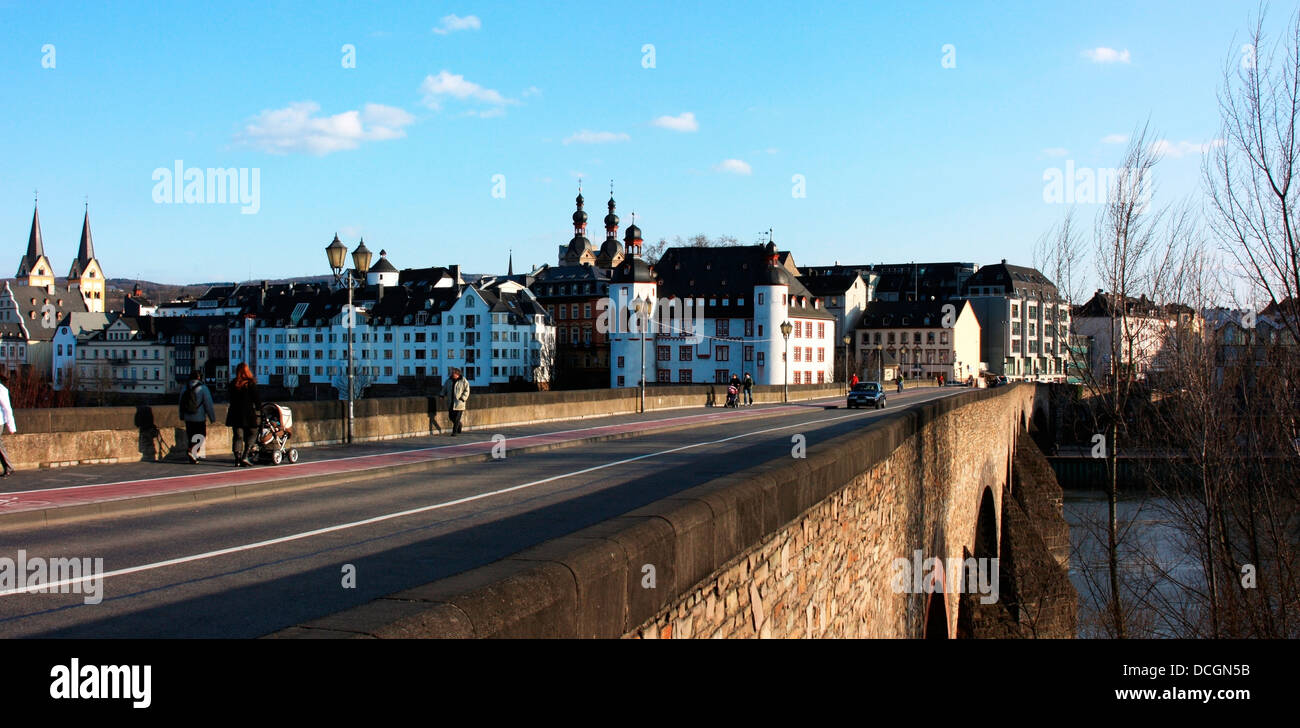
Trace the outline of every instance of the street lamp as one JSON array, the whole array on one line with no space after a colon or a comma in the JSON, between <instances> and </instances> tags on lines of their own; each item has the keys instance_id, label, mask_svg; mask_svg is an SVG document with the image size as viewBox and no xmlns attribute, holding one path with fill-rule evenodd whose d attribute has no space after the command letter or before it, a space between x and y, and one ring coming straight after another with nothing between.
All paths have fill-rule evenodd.
<instances>
[{"instance_id":1,"label":"street lamp","mask_svg":"<svg viewBox=\"0 0 1300 728\"><path fill-rule=\"evenodd\" d=\"M631 307L637 318L637 329L640 339L640 412L645 413L645 391L646 387L645 374L645 318L648 313L649 301L638 296L631 303Z\"/></svg>"},{"instance_id":2,"label":"street lamp","mask_svg":"<svg viewBox=\"0 0 1300 728\"><path fill-rule=\"evenodd\" d=\"M784 373L783 376L783 402L788 402L788 340L793 327L789 321L785 321L780 326L780 330L783 336L785 344L784 345L785 350L783 354Z\"/></svg>"},{"instance_id":3,"label":"street lamp","mask_svg":"<svg viewBox=\"0 0 1300 728\"><path fill-rule=\"evenodd\" d=\"M346 287L348 296L347 305L347 313L344 318L345 334L347 341L347 362L346 366L347 384L347 401L348 405L345 435L345 442L349 444L353 441L354 411L353 332L355 324L355 313L353 307L353 289L363 284L365 276L369 269L372 255L362 240L352 254L354 272L361 276L360 280L355 276L345 270L346 246L342 244L336 234L332 242L326 247L327 259L337 284Z\"/></svg>"},{"instance_id":4,"label":"street lamp","mask_svg":"<svg viewBox=\"0 0 1300 728\"><path fill-rule=\"evenodd\" d=\"M844 359L845 373L845 391L848 392L848 383L850 378L849 373L849 345L851 341L851 336L845 335L842 340L844 344L844 349L845 355Z\"/></svg>"}]
</instances>

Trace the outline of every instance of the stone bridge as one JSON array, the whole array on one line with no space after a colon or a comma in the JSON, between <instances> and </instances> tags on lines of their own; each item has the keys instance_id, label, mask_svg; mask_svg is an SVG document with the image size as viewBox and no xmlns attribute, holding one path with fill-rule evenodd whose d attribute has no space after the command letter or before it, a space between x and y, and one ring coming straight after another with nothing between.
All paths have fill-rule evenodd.
<instances>
[{"instance_id":1,"label":"stone bridge","mask_svg":"<svg viewBox=\"0 0 1300 728\"><path fill-rule=\"evenodd\" d=\"M380 599L342 613L275 633L275 637L951 637L1074 637L1078 599L1067 576L1069 540L1061 512L1061 491L1031 435L1048 424L1048 386L1023 383L990 390L975 390L895 412L857 431L808 448L805 458L792 452L478 569ZM997 590L970 593L981 583Z\"/></svg>"}]
</instances>

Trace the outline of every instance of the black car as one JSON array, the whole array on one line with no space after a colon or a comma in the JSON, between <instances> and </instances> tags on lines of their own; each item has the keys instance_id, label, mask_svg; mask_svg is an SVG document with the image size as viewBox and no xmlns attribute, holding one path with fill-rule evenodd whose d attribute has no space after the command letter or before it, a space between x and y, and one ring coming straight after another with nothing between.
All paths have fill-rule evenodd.
<instances>
[{"instance_id":1,"label":"black car","mask_svg":"<svg viewBox=\"0 0 1300 728\"><path fill-rule=\"evenodd\" d=\"M869 406L879 409L886 405L886 396L880 382L861 382L853 386L847 397L847 408L854 408Z\"/></svg>"}]
</instances>

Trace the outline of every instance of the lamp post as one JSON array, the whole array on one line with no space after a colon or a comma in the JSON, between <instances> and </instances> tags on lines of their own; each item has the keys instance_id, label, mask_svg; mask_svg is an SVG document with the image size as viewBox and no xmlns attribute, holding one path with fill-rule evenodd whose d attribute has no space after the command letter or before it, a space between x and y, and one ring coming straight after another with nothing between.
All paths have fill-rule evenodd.
<instances>
[{"instance_id":1,"label":"lamp post","mask_svg":"<svg viewBox=\"0 0 1300 728\"><path fill-rule=\"evenodd\" d=\"M347 414L345 434L345 442L349 444L353 441L354 404L353 330L355 326L355 312L353 306L353 289L360 285L353 273L345 271L346 246L342 244L336 234L332 242L326 248L327 258L336 283L347 288L347 313L344 318L344 324L347 347L346 373L347 379ZM354 271L364 277L368 271L372 255L362 240L352 254Z\"/></svg>"},{"instance_id":2,"label":"lamp post","mask_svg":"<svg viewBox=\"0 0 1300 728\"><path fill-rule=\"evenodd\" d=\"M788 340L793 327L789 321L785 321L779 326L784 339L784 345L783 362L784 366L783 383L783 402L788 402Z\"/></svg>"},{"instance_id":3,"label":"lamp post","mask_svg":"<svg viewBox=\"0 0 1300 728\"><path fill-rule=\"evenodd\" d=\"M639 395L640 401L640 412L645 413L645 391L646 387L645 374L645 316L648 312L649 301L638 296L631 303L632 310L636 314L637 330L640 340L640 391Z\"/></svg>"},{"instance_id":4,"label":"lamp post","mask_svg":"<svg viewBox=\"0 0 1300 728\"><path fill-rule=\"evenodd\" d=\"M842 340L844 344L844 350L845 356L844 360L845 372L845 391L847 394L849 387L848 383L850 378L849 371L849 346L852 337L848 335L845 335Z\"/></svg>"}]
</instances>

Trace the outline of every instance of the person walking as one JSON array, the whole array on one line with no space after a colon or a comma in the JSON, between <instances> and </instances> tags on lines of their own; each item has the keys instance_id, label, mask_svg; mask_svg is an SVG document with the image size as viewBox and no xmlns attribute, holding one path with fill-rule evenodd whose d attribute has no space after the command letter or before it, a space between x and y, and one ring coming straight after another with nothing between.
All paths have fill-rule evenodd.
<instances>
[{"instance_id":1,"label":"person walking","mask_svg":"<svg viewBox=\"0 0 1300 728\"><path fill-rule=\"evenodd\" d=\"M453 425L451 435L455 436L462 431L462 419L470 393L469 383L462 377L460 368L452 368L450 377L443 385L440 395L448 400L448 410L449 418Z\"/></svg>"},{"instance_id":2,"label":"person walking","mask_svg":"<svg viewBox=\"0 0 1300 728\"><path fill-rule=\"evenodd\" d=\"M859 383L859 379L858 374L854 373L851 378L849 384L851 389Z\"/></svg>"},{"instance_id":3,"label":"person walking","mask_svg":"<svg viewBox=\"0 0 1300 728\"><path fill-rule=\"evenodd\" d=\"M236 369L236 374L229 387L229 396L230 402L226 418L226 425L232 428L231 441L232 450L238 467L252 467L249 458L257 435L258 415L262 406L255 379L247 363L241 362Z\"/></svg>"},{"instance_id":4,"label":"person walking","mask_svg":"<svg viewBox=\"0 0 1300 728\"><path fill-rule=\"evenodd\" d=\"M196 368L192 373L189 381L179 398L178 413L186 428L186 440L189 445L187 456L191 464L197 464L199 457L206 457L205 442L208 422L216 423L215 410L210 391L203 382L200 371Z\"/></svg>"},{"instance_id":5,"label":"person walking","mask_svg":"<svg viewBox=\"0 0 1300 728\"><path fill-rule=\"evenodd\" d=\"M901 394L904 389L904 380L900 372L896 380L897 386L897 392Z\"/></svg>"},{"instance_id":6,"label":"person walking","mask_svg":"<svg viewBox=\"0 0 1300 728\"><path fill-rule=\"evenodd\" d=\"M7 390L8 379L6 375L0 373L0 429L4 429L10 434L16 433L16 428L8 388ZM3 466L3 473L0 477L9 477L15 470L12 466L8 455L3 445L4 441L0 440L0 462Z\"/></svg>"},{"instance_id":7,"label":"person walking","mask_svg":"<svg viewBox=\"0 0 1300 728\"><path fill-rule=\"evenodd\" d=\"M750 374L747 371L744 376L743 385L744 399L747 406L753 406L752 394L752 390L754 383Z\"/></svg>"}]
</instances>

